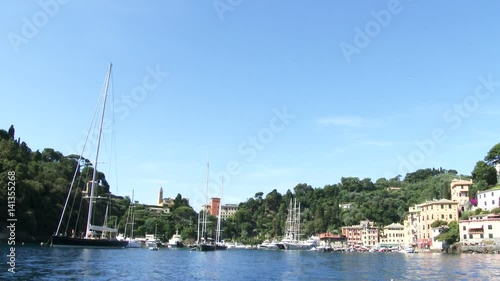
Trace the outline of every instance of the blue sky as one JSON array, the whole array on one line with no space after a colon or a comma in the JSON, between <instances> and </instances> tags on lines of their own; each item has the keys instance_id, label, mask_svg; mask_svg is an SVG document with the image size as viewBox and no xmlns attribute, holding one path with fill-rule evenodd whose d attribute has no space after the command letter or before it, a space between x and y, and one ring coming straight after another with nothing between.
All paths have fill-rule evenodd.
<instances>
[{"instance_id":1,"label":"blue sky","mask_svg":"<svg viewBox=\"0 0 500 281\"><path fill-rule=\"evenodd\" d=\"M129 195L135 190L135 199L152 205L156 200L158 189L163 186L165 197L174 197L180 192L197 210L204 203L206 160L210 149L210 196L219 196L220 176L225 173L224 203L240 203L260 191L267 193L275 189L283 193L300 183L307 183L315 187L338 183L343 176L368 177L374 181L382 177L391 177L421 168L441 167L469 175L475 165L500 138L498 127L500 94L499 3L495 1L307 1L147 1L22 1L4 2L0 11L1 95L0 128L7 129L13 123L17 135L34 150L50 147L67 154L75 152L83 139L109 63L113 62L112 99L115 106L117 169L110 168L108 177L114 193Z\"/></svg>"}]
</instances>

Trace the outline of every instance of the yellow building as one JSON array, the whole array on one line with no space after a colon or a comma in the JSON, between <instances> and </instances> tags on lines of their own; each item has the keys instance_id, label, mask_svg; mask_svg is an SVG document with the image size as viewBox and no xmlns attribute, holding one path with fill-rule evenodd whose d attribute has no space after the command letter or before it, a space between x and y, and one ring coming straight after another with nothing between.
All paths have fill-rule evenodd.
<instances>
[{"instance_id":1,"label":"yellow building","mask_svg":"<svg viewBox=\"0 0 500 281\"><path fill-rule=\"evenodd\" d=\"M398 246L396 247L403 246L405 243L405 235L404 226L398 223L394 223L384 227L383 232L380 236L380 246L384 246L389 247Z\"/></svg>"},{"instance_id":2,"label":"yellow building","mask_svg":"<svg viewBox=\"0 0 500 281\"><path fill-rule=\"evenodd\" d=\"M417 243L421 248L424 247L424 248L432 245L432 228L431 226L434 221L440 220L448 222L454 221L458 221L458 202L450 200L444 199L429 201L418 205L420 209L418 224L419 225Z\"/></svg>"},{"instance_id":3,"label":"yellow building","mask_svg":"<svg viewBox=\"0 0 500 281\"><path fill-rule=\"evenodd\" d=\"M458 202L458 206L460 211L465 211L465 207L466 207L469 201L469 189L472 185L473 184L472 180L468 181L469 180L458 180L456 179L451 182L450 186L451 190L451 200L454 201Z\"/></svg>"},{"instance_id":4,"label":"yellow building","mask_svg":"<svg viewBox=\"0 0 500 281\"><path fill-rule=\"evenodd\" d=\"M221 218L225 219L229 218L235 214L238 209L238 205L236 204L226 204L221 206Z\"/></svg>"},{"instance_id":5,"label":"yellow building","mask_svg":"<svg viewBox=\"0 0 500 281\"><path fill-rule=\"evenodd\" d=\"M415 246L417 245L419 225L419 216L421 208L421 206L420 205L410 206L409 209L408 214L404 222L404 241L405 245L410 246Z\"/></svg>"}]
</instances>

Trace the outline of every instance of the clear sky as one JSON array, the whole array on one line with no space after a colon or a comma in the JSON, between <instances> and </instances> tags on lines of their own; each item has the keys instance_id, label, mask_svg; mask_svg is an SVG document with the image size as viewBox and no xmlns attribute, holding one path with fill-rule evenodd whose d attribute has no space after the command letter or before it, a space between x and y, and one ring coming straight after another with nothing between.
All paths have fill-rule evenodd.
<instances>
[{"instance_id":1,"label":"clear sky","mask_svg":"<svg viewBox=\"0 0 500 281\"><path fill-rule=\"evenodd\" d=\"M283 193L300 183L307 183L315 187L338 183L345 175L375 180L382 177L391 177L421 168L441 167L469 175L477 161L483 159L489 149L500 141L499 123L500 85L500 3L496 1L290 1L244 0L194 1L89 1L65 0L17 1L4 1L0 10L0 93L1 97L0 128L7 129L13 123L17 135L34 150L53 148L65 154L75 153L85 135L109 62L113 63L113 102L115 106L117 167L115 176L108 176L112 192L129 196L135 189L135 199L143 203L154 204L161 185L166 197L174 197L179 193L188 198L196 210L204 203L207 151L210 150L210 196L219 196L220 175L225 174L223 203L240 203L260 191L266 194L274 189Z\"/></svg>"}]
</instances>

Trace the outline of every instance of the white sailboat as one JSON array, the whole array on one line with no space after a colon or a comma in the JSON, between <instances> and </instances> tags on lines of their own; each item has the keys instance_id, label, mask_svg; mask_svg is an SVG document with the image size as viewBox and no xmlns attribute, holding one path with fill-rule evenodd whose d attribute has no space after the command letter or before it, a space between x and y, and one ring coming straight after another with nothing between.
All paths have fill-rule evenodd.
<instances>
[{"instance_id":1,"label":"white sailboat","mask_svg":"<svg viewBox=\"0 0 500 281\"><path fill-rule=\"evenodd\" d=\"M203 215L201 223L201 233L198 234L197 249L199 251L214 251L216 250L216 246L213 240L213 239L208 238L207 228L208 212L207 208L208 204L208 193L209 171L209 155L207 158L206 185L206 199L205 210L203 211Z\"/></svg>"},{"instance_id":2,"label":"white sailboat","mask_svg":"<svg viewBox=\"0 0 500 281\"><path fill-rule=\"evenodd\" d=\"M300 202L297 207L296 197L292 202L291 198L290 203L289 212L286 224L286 234L284 238L281 242L286 250L309 250L313 248L315 244L308 241L300 241L300 221L301 223L300 214Z\"/></svg>"},{"instance_id":3,"label":"white sailboat","mask_svg":"<svg viewBox=\"0 0 500 281\"><path fill-rule=\"evenodd\" d=\"M54 247L72 247L95 248L123 248L127 246L128 241L121 241L116 239L117 229L106 227L106 225L101 226L93 225L94 201L103 198L95 195L95 191L99 186L97 175L98 175L99 152L100 148L104 118L112 67L110 63L105 81L104 92L103 97L99 99L102 103L102 110L97 120L99 121L98 133L95 141L97 145L95 153L95 160L93 164L93 169L92 178L87 184L87 189L82 192L88 200L89 203L88 208L86 228L83 237L77 237L75 232L72 236L67 236L63 233L60 234L61 226L69 199L77 177L80 173L84 150L80 155L69 190L66 200L56 232L51 238L50 245ZM87 142L91 141L87 137ZM88 143L85 144L84 149L85 149ZM90 135L91 130L88 131ZM108 238L108 232L110 237Z\"/></svg>"},{"instance_id":4,"label":"white sailboat","mask_svg":"<svg viewBox=\"0 0 500 281\"><path fill-rule=\"evenodd\" d=\"M216 238L216 242L215 240L216 246L216 250L225 250L227 249L227 245L225 243L221 238L221 221L222 201L223 189L224 179L222 176L221 183L221 197L219 202L218 217L217 225Z\"/></svg>"},{"instance_id":5,"label":"white sailboat","mask_svg":"<svg viewBox=\"0 0 500 281\"><path fill-rule=\"evenodd\" d=\"M134 233L135 217L134 208L135 204L134 199L134 191L133 189L131 203L129 208L129 212L128 212L126 221L125 230L125 240L129 242L128 243L127 248L140 248L141 246L141 241L138 240L134 238ZM131 229L129 238L126 236L127 234L127 227L130 223ZM130 215L132 221L133 222L129 223L129 219Z\"/></svg>"}]
</instances>

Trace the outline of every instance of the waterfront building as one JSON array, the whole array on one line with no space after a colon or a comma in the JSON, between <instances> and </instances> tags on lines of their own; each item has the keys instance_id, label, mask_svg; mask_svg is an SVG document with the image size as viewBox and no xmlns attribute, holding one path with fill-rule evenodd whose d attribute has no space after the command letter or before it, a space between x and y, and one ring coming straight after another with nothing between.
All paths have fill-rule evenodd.
<instances>
[{"instance_id":1,"label":"waterfront building","mask_svg":"<svg viewBox=\"0 0 500 281\"><path fill-rule=\"evenodd\" d=\"M442 251L443 249L443 243L445 242L439 241L438 242L437 237L442 233L446 231L448 231L449 227L445 225L437 227L431 229L432 233L432 245L430 245L430 249L436 251Z\"/></svg>"},{"instance_id":2,"label":"waterfront building","mask_svg":"<svg viewBox=\"0 0 500 281\"><path fill-rule=\"evenodd\" d=\"M388 225L383 228L383 233L381 233L380 237L380 241L379 245L385 247L399 247L404 245L405 243L405 238L404 240L405 235L404 226L398 223L394 223L389 225Z\"/></svg>"},{"instance_id":3,"label":"waterfront building","mask_svg":"<svg viewBox=\"0 0 500 281\"><path fill-rule=\"evenodd\" d=\"M347 241L347 238L343 235L337 235L332 233L326 232L328 233L321 233L319 236L320 242L320 246L327 247L329 247L333 249L340 249L345 248L345 245Z\"/></svg>"},{"instance_id":4,"label":"waterfront building","mask_svg":"<svg viewBox=\"0 0 500 281\"><path fill-rule=\"evenodd\" d=\"M357 245L360 246L374 246L378 244L379 240L379 233L378 228L375 227L373 222L367 221L361 221L359 225L350 226L342 227L342 233L347 239L347 244L353 246Z\"/></svg>"},{"instance_id":5,"label":"waterfront building","mask_svg":"<svg viewBox=\"0 0 500 281\"><path fill-rule=\"evenodd\" d=\"M420 248L427 248L431 246L433 241L432 234L432 228L431 226L433 222L439 220L448 222L454 221L458 221L458 202L450 200L444 199L429 201L419 205L420 209L418 225L419 225L417 235L417 243Z\"/></svg>"},{"instance_id":6,"label":"waterfront building","mask_svg":"<svg viewBox=\"0 0 500 281\"><path fill-rule=\"evenodd\" d=\"M495 242L498 244L500 243L500 214L482 214L470 216L468 220L460 220L459 225L460 239L462 243L466 244L484 243L488 241Z\"/></svg>"},{"instance_id":7,"label":"waterfront building","mask_svg":"<svg viewBox=\"0 0 500 281\"><path fill-rule=\"evenodd\" d=\"M409 209L407 216L404 222L404 241L405 245L410 246L415 246L417 245L419 225L419 216L421 208L420 204L414 206L410 206Z\"/></svg>"}]
</instances>

